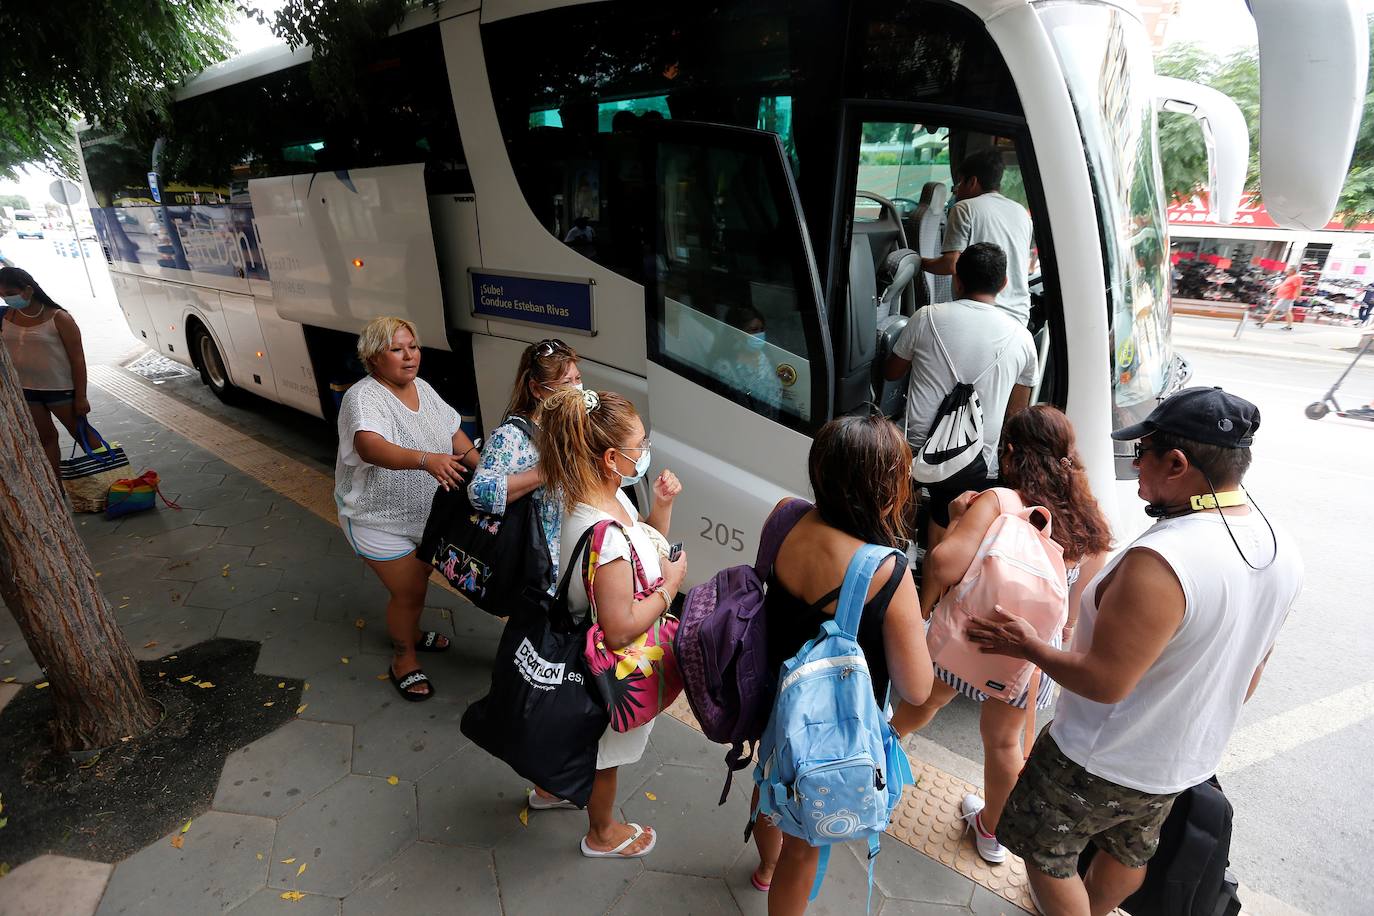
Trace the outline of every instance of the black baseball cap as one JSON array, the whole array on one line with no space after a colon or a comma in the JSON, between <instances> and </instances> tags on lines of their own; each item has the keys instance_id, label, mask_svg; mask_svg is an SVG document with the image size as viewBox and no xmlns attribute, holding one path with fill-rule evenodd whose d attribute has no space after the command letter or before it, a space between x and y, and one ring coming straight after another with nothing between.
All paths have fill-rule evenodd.
<instances>
[{"instance_id":1,"label":"black baseball cap","mask_svg":"<svg viewBox=\"0 0 1374 916\"><path fill-rule=\"evenodd\" d=\"M1158 430L1198 442L1225 448L1247 448L1252 445L1254 433L1260 427L1260 412L1255 405L1218 387L1192 387L1178 392L1162 401L1142 422L1111 433L1113 439L1123 441L1137 440Z\"/></svg>"}]
</instances>

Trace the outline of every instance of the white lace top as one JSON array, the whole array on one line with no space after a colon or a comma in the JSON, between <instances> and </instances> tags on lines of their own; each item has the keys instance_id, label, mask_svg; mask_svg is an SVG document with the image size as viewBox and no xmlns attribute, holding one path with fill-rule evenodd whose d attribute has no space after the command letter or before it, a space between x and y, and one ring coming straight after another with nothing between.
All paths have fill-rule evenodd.
<instances>
[{"instance_id":1,"label":"white lace top","mask_svg":"<svg viewBox=\"0 0 1374 916\"><path fill-rule=\"evenodd\" d=\"M354 450L354 435L360 431L375 432L389 443L405 448L444 454L452 452L452 438L459 427L460 417L422 378L414 380L419 393L419 411L413 411L381 383L369 376L352 386L344 395L338 419L339 447L336 469L335 499L341 515L360 526L377 529L419 542L438 483L428 472L420 469L395 471L368 464Z\"/></svg>"}]
</instances>

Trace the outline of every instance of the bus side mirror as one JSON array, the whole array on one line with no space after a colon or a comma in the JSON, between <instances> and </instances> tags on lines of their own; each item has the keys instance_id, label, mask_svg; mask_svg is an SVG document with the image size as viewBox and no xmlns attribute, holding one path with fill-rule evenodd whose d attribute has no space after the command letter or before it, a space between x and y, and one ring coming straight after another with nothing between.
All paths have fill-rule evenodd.
<instances>
[{"instance_id":1,"label":"bus side mirror","mask_svg":"<svg viewBox=\"0 0 1374 916\"><path fill-rule=\"evenodd\" d=\"M1248 0L1258 31L1261 92L1261 186L1265 207L1280 227L1320 231L1331 220L1346 178L1365 103L1369 47L1369 27L1361 0Z\"/></svg>"},{"instance_id":2,"label":"bus side mirror","mask_svg":"<svg viewBox=\"0 0 1374 916\"><path fill-rule=\"evenodd\" d=\"M1160 110L1190 115L1197 120L1203 135L1208 157L1208 182L1209 220L1227 225L1233 221L1244 186L1248 169L1250 149L1248 128L1243 114L1231 98L1216 90L1196 83L1169 77L1155 77L1155 93Z\"/></svg>"}]
</instances>

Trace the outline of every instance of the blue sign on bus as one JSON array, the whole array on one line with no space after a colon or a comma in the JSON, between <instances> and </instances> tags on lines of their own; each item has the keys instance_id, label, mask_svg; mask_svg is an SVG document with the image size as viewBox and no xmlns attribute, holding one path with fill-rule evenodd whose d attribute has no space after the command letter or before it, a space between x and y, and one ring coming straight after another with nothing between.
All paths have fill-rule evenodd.
<instances>
[{"instance_id":1,"label":"blue sign on bus","mask_svg":"<svg viewBox=\"0 0 1374 916\"><path fill-rule=\"evenodd\" d=\"M473 314L480 316L543 325L590 335L595 333L593 303L593 286L591 280L573 281L537 278L529 276L480 272L470 271L473 297Z\"/></svg>"}]
</instances>

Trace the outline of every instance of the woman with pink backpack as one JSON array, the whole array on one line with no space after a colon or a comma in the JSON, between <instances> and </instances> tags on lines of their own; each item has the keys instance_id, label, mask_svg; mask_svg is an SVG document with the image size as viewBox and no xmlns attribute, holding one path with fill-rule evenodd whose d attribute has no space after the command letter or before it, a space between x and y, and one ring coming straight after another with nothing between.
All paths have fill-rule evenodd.
<instances>
[{"instance_id":1,"label":"woman with pink backpack","mask_svg":"<svg viewBox=\"0 0 1374 916\"><path fill-rule=\"evenodd\" d=\"M1082 588L1100 571L1111 545L1110 526L1094 498L1075 446L1073 427L1064 413L1049 405L1035 405L1008 418L1002 430L1001 478L1006 487L962 495L950 505L952 523L945 538L925 558L921 599L922 616L930 620L938 602L954 587L965 588L974 561L984 561L984 542L992 528L1007 513L1034 519L1025 507L1044 507L1050 515L1047 533L1057 569L1061 550L1066 580L1059 599L1067 592L1067 621L1052 641L1055 646L1070 644ZM891 723L902 737L925 726L959 693L981 704L980 727L984 748L984 800L973 794L964 796L961 813L974 833L978 853L993 865L1004 861L1007 853L995 837L998 821L1024 760L1021 739L1028 721L1034 722L1026 708L1032 685L1037 685L1034 709L1045 709L1054 699L1054 683L1042 674L1009 700L994 697L935 663L936 679L928 701L919 706L901 705ZM937 631L948 621L938 621L931 629L932 657L940 658Z\"/></svg>"}]
</instances>

